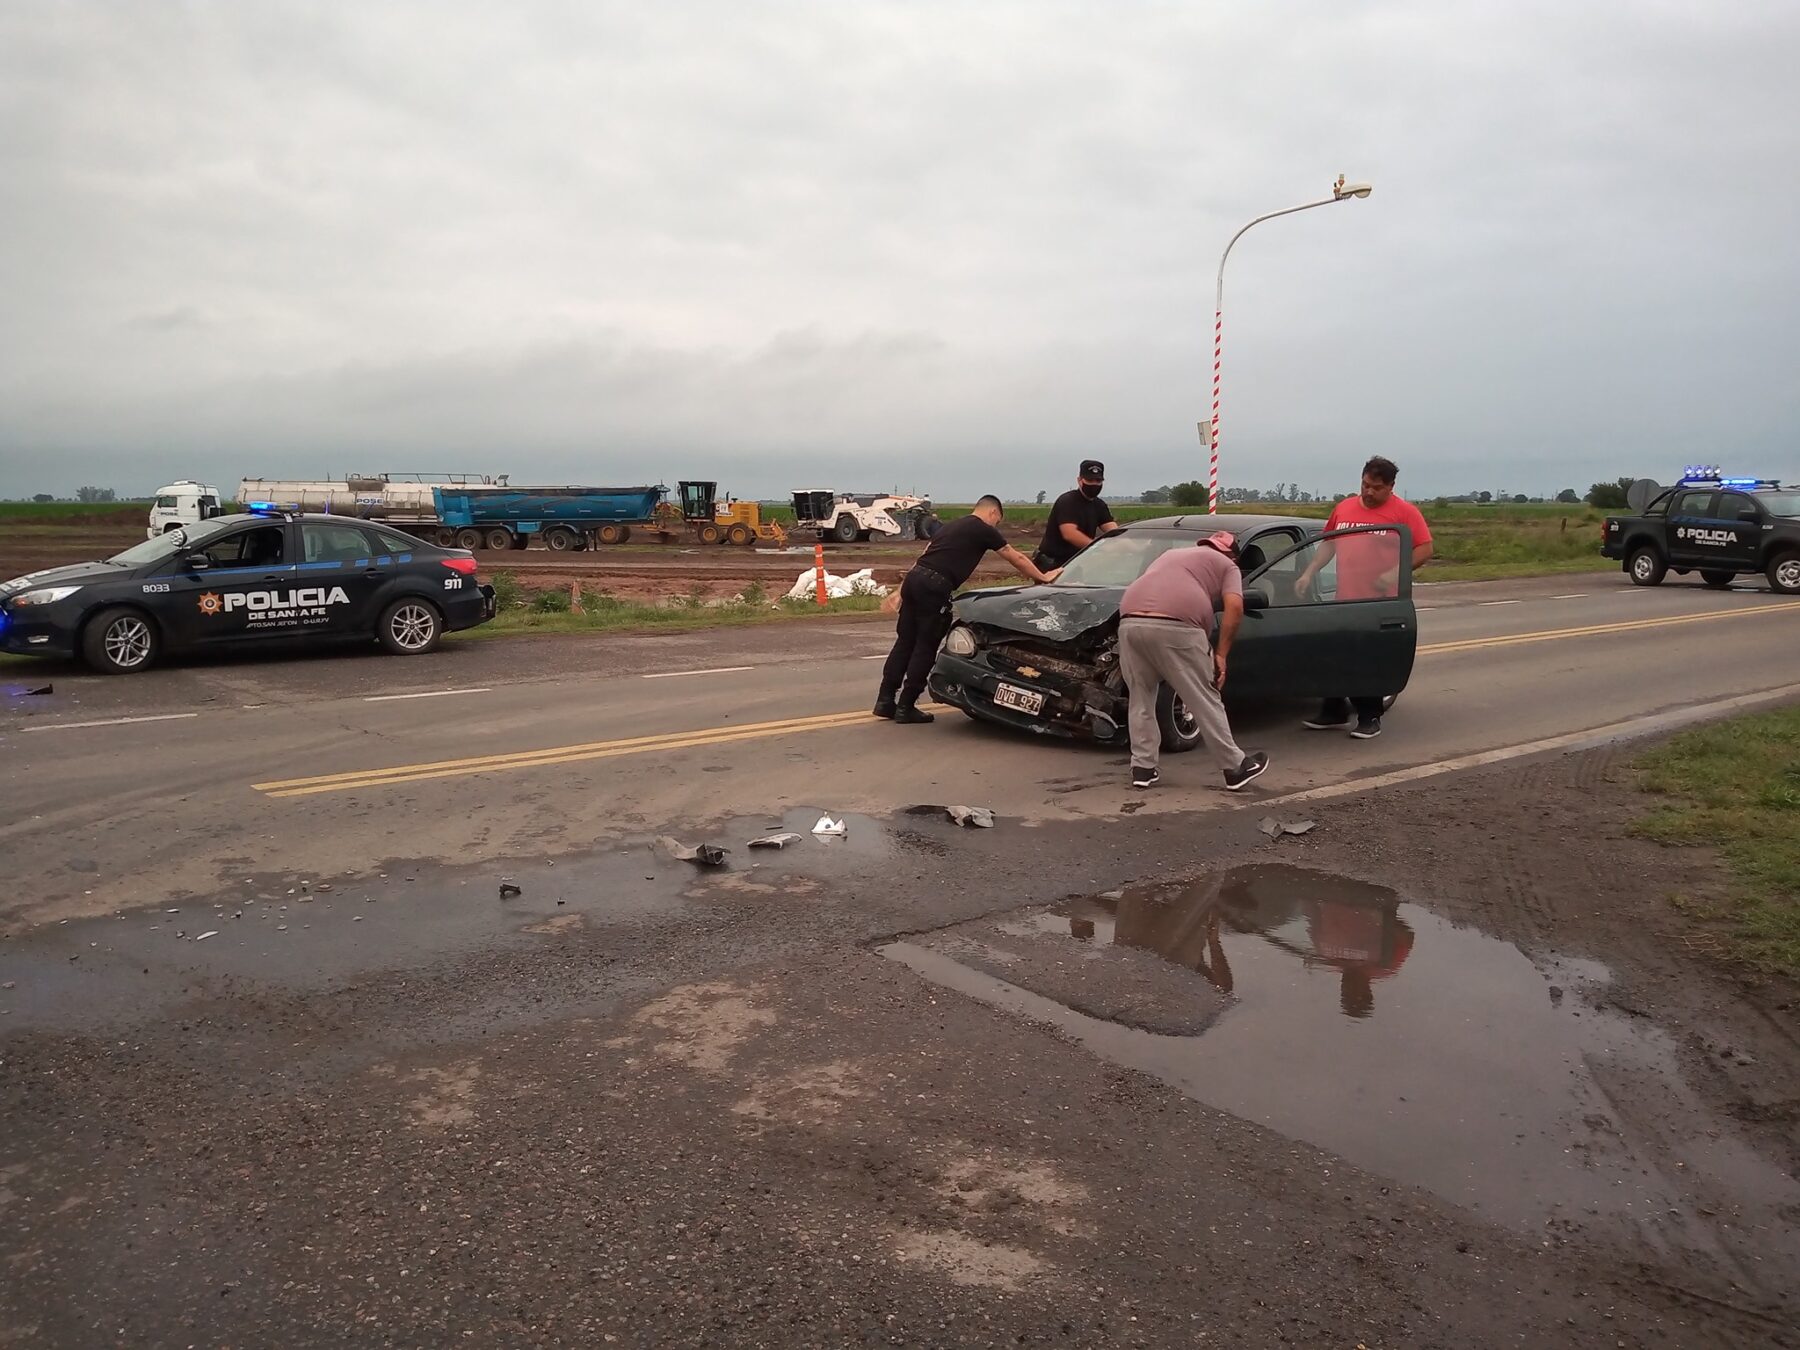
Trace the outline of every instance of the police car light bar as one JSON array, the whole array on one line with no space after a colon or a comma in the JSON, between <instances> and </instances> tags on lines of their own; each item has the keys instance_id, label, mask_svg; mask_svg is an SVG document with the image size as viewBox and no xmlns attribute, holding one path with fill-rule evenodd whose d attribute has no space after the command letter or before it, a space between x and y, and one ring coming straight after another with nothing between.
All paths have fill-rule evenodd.
<instances>
[{"instance_id":1,"label":"police car light bar","mask_svg":"<svg viewBox=\"0 0 1800 1350\"><path fill-rule=\"evenodd\" d=\"M1745 477L1723 477L1718 466L1692 465L1686 467L1678 486L1709 486L1733 488L1780 488L1779 480L1767 478Z\"/></svg>"}]
</instances>

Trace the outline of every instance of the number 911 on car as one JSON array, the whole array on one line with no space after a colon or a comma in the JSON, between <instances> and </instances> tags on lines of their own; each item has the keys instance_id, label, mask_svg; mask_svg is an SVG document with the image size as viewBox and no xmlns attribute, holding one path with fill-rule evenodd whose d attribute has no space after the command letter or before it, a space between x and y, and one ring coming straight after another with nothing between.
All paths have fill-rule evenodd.
<instances>
[{"instance_id":1,"label":"number 911 on car","mask_svg":"<svg viewBox=\"0 0 1800 1350\"><path fill-rule=\"evenodd\" d=\"M228 647L284 646L373 640L392 653L412 655L432 651L446 632L474 627L494 617L494 590L479 581L472 553L431 545L390 527L328 515L304 515L254 508L250 514L223 517L167 532L107 559L33 573L0 584L0 652L80 659L101 673L134 673L148 668L165 654Z\"/></svg>"}]
</instances>

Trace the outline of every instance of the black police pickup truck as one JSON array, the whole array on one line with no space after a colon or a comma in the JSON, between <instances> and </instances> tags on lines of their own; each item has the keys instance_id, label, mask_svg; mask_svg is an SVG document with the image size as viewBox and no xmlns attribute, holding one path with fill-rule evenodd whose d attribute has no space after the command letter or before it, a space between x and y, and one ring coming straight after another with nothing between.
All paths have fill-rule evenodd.
<instances>
[{"instance_id":1,"label":"black police pickup truck","mask_svg":"<svg viewBox=\"0 0 1800 1350\"><path fill-rule=\"evenodd\" d=\"M444 632L474 627L494 617L494 590L476 579L476 559L466 550L439 548L382 525L326 515L303 515L253 508L250 514L225 516L152 538L106 560L41 571L0 584L0 652L81 658L103 674L145 670L164 652L216 647L374 639L394 654L420 654L434 649Z\"/></svg>"},{"instance_id":2,"label":"black police pickup truck","mask_svg":"<svg viewBox=\"0 0 1800 1350\"><path fill-rule=\"evenodd\" d=\"M1657 586L1671 569L1681 576L1696 570L1707 585L1724 589L1739 575L1762 574L1776 593L1800 594L1800 487L1785 487L1770 479L1728 478L1710 474L1689 475L1651 501L1639 515L1607 517L1603 527L1603 555L1618 560L1635 585Z\"/></svg>"}]
</instances>

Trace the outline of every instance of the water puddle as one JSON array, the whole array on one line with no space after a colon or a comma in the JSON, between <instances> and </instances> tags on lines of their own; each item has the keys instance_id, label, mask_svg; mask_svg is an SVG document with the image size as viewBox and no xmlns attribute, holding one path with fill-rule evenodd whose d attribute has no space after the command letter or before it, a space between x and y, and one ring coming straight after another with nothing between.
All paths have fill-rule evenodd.
<instances>
[{"instance_id":1,"label":"water puddle","mask_svg":"<svg viewBox=\"0 0 1800 1350\"><path fill-rule=\"evenodd\" d=\"M680 923L707 906L793 900L826 903L844 878L875 876L888 861L918 844L869 817L832 813L845 826L843 835L813 836L822 810L801 807L776 817L745 817L681 835L687 844L716 843L730 848L723 868L672 860L648 838L585 856L456 867L393 864L387 871L328 877L299 873L246 873L227 891L206 896L173 896L112 916L44 926L0 942L0 1036L33 1028L75 1029L141 1019L184 1001L265 990L320 990L378 972L401 970L484 952L579 939L586 931ZM749 850L748 840L785 830L801 837L780 850Z\"/></svg>"},{"instance_id":2,"label":"water puddle","mask_svg":"<svg viewBox=\"0 0 1800 1350\"><path fill-rule=\"evenodd\" d=\"M1594 1007L1610 978L1603 966L1583 961L1534 962L1509 943L1447 921L1383 888L1296 867L1256 865L1181 884L1126 889L1056 907L962 925L882 950L935 982L1057 1028L1107 1060L1151 1074L1195 1098L1516 1227L1624 1215L1656 1245L1713 1247L1705 1221L1687 1233L1696 1186L1737 1198L1739 1222L1766 1221L1780 1232L1779 1206L1800 1200L1794 1180L1723 1130L1682 1080L1671 1039L1651 1025Z\"/></svg>"}]
</instances>

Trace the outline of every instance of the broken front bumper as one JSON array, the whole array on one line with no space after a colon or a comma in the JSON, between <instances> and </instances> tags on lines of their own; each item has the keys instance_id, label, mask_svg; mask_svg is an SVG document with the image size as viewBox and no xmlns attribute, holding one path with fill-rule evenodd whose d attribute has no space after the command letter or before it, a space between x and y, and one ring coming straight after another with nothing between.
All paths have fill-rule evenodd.
<instances>
[{"instance_id":1,"label":"broken front bumper","mask_svg":"<svg viewBox=\"0 0 1800 1350\"><path fill-rule=\"evenodd\" d=\"M941 702L955 706L978 718L1036 733L1111 743L1126 737L1124 702L1107 696L1103 701L1008 671L997 671L980 656L962 657L940 652L928 683L931 694ZM1043 697L1043 711L1034 714L999 705L995 693L1002 683Z\"/></svg>"}]
</instances>

